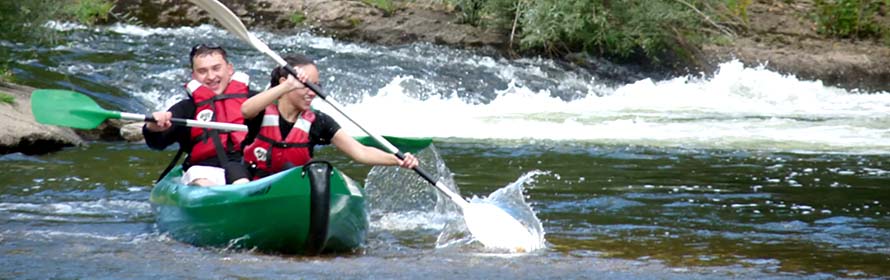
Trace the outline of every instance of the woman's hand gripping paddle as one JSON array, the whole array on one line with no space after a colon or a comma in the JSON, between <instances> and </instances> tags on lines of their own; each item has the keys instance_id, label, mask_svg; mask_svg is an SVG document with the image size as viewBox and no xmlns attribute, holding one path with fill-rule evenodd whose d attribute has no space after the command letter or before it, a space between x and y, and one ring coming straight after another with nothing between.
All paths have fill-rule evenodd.
<instances>
[{"instance_id":1,"label":"woman's hand gripping paddle","mask_svg":"<svg viewBox=\"0 0 890 280\"><path fill-rule=\"evenodd\" d=\"M491 204L479 203L470 203L452 191L440 181L435 180L419 166L414 168L414 171L435 187L439 191L451 199L462 210L467 227L471 234L486 247L510 250L517 252L524 252L535 247L538 242L524 225L502 209ZM256 49L270 57L293 75L297 76L297 72L265 44L248 31L240 19L221 3L215 0L189 0L206 11L228 30L233 33ZM405 157L398 149L382 137L368 131L342 111L339 105L332 100L327 99L325 95L317 85L307 81L306 85L342 115L383 146L386 150L400 158Z\"/></svg>"}]
</instances>

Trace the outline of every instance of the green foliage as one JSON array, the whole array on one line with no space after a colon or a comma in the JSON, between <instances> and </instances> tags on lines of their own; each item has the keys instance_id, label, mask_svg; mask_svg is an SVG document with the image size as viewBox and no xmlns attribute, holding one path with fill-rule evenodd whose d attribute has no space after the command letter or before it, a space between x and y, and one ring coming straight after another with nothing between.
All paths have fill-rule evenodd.
<instances>
[{"instance_id":1,"label":"green foliage","mask_svg":"<svg viewBox=\"0 0 890 280\"><path fill-rule=\"evenodd\" d=\"M889 36L890 28L881 25L876 18L883 8L890 9L890 1L866 0L815 0L816 10L815 17L820 33L843 38L880 38Z\"/></svg>"},{"instance_id":2,"label":"green foliage","mask_svg":"<svg viewBox=\"0 0 890 280\"><path fill-rule=\"evenodd\" d=\"M744 25L741 21L747 21L747 10L752 0L560 0L448 0L457 8L461 21L478 26L502 30L511 35L522 50L539 50L556 55L579 51L618 58L648 57L652 62L668 54L682 54L687 52L685 48L695 46L707 39L708 35L733 36L730 29Z\"/></svg>"},{"instance_id":3,"label":"green foliage","mask_svg":"<svg viewBox=\"0 0 890 280\"><path fill-rule=\"evenodd\" d=\"M292 23L296 26L298 26L303 25L303 24L306 19L305 15L300 11L297 11L292 14L289 19L291 23Z\"/></svg>"},{"instance_id":4,"label":"green foliage","mask_svg":"<svg viewBox=\"0 0 890 280\"><path fill-rule=\"evenodd\" d=\"M53 32L49 32L43 25L50 20L69 21L74 21L91 26L100 20L106 20L113 6L112 0L67 0L63 1L53 0L38 0L16 1L0 0L0 23L0 37L12 39L33 38L40 40L53 40Z\"/></svg>"},{"instance_id":5,"label":"green foliage","mask_svg":"<svg viewBox=\"0 0 890 280\"><path fill-rule=\"evenodd\" d=\"M710 38L709 37L709 42L716 45L723 46L729 46L733 44L733 39L727 36L723 35L717 35Z\"/></svg>"},{"instance_id":6,"label":"green foliage","mask_svg":"<svg viewBox=\"0 0 890 280\"><path fill-rule=\"evenodd\" d=\"M359 18L349 18L349 22L352 27L355 27L361 25L363 22L363 20Z\"/></svg>"},{"instance_id":7,"label":"green foliage","mask_svg":"<svg viewBox=\"0 0 890 280\"><path fill-rule=\"evenodd\" d=\"M8 93L2 92L0 92L0 103L3 103L13 105L15 102L15 97L12 95Z\"/></svg>"},{"instance_id":8,"label":"green foliage","mask_svg":"<svg viewBox=\"0 0 890 280\"><path fill-rule=\"evenodd\" d=\"M392 15L396 8L396 7L392 1L393 0L363 0L361 1L383 11L386 16Z\"/></svg>"},{"instance_id":9,"label":"green foliage","mask_svg":"<svg viewBox=\"0 0 890 280\"><path fill-rule=\"evenodd\" d=\"M0 84L10 83L14 82L14 77L7 64L0 64ZM0 92L0 103L15 104L15 97L8 93Z\"/></svg>"},{"instance_id":10,"label":"green foliage","mask_svg":"<svg viewBox=\"0 0 890 280\"><path fill-rule=\"evenodd\" d=\"M727 0L726 6L729 8L729 14L735 17L739 17L746 25L748 21L747 9L751 4L753 0Z\"/></svg>"},{"instance_id":11,"label":"green foliage","mask_svg":"<svg viewBox=\"0 0 890 280\"><path fill-rule=\"evenodd\" d=\"M451 4L455 6L459 12L460 22L472 25L477 26L481 24L481 17L483 5L488 0L449 0Z\"/></svg>"},{"instance_id":12,"label":"green foliage","mask_svg":"<svg viewBox=\"0 0 890 280\"><path fill-rule=\"evenodd\" d=\"M5 38L27 38L46 33L42 25L49 20L55 18L61 11L62 3L57 1L47 0L31 0L27 1L0 1L0 8L3 12L0 15L0 35Z\"/></svg>"},{"instance_id":13,"label":"green foliage","mask_svg":"<svg viewBox=\"0 0 890 280\"><path fill-rule=\"evenodd\" d=\"M110 13L114 6L114 4L108 0L77 0L65 5L64 12L78 22L88 25L92 25L101 20L107 20Z\"/></svg>"},{"instance_id":14,"label":"green foliage","mask_svg":"<svg viewBox=\"0 0 890 280\"><path fill-rule=\"evenodd\" d=\"M14 76L12 72L10 70L8 64L0 64L0 83L9 83L14 82Z\"/></svg>"}]
</instances>

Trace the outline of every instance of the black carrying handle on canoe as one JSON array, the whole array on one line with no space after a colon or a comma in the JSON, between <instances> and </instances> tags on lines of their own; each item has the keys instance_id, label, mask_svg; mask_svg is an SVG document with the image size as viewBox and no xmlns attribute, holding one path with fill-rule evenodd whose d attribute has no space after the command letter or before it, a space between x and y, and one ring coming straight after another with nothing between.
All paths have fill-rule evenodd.
<instances>
[{"instance_id":1,"label":"black carrying handle on canoe","mask_svg":"<svg viewBox=\"0 0 890 280\"><path fill-rule=\"evenodd\" d=\"M319 255L325 248L328 235L328 229L330 217L330 179L333 168L329 162L325 161L311 161L302 167L304 176L309 176L310 188L310 201L309 226L304 248L307 255Z\"/></svg>"}]
</instances>

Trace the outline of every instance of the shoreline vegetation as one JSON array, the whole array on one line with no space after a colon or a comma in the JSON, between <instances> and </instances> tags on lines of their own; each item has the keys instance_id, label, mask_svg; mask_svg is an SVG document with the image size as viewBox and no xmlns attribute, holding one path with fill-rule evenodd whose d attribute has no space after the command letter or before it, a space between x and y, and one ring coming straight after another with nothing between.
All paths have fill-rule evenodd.
<instances>
[{"instance_id":1,"label":"shoreline vegetation","mask_svg":"<svg viewBox=\"0 0 890 280\"><path fill-rule=\"evenodd\" d=\"M849 89L859 93L890 92L890 0L630 0L626 1L574 0L222 0L249 28L285 32L308 29L315 33L340 39L390 45L426 42L462 48L472 48L510 58L542 56L555 59L568 68L583 68L595 75L621 83L629 83L645 78L662 79L680 75L710 75L720 63L735 59L749 66L759 66L803 79L820 80L826 85ZM35 0L23 2L0 0L0 22L0 35L5 41L52 46L60 34L43 26L50 20L76 22L90 26L120 22L152 27L173 27L215 23L206 13L185 0ZM18 152L33 154L51 152L66 146L81 145L84 139L116 141L124 139L125 124L109 122L93 130L73 130L36 124L28 106L31 87L17 85L12 66L16 60L0 61L0 106L8 106L5 135L0 135L0 154Z\"/></svg>"},{"instance_id":2,"label":"shoreline vegetation","mask_svg":"<svg viewBox=\"0 0 890 280\"><path fill-rule=\"evenodd\" d=\"M712 73L718 63L737 58L748 65L766 64L770 69L808 79L819 79L829 85L873 91L890 91L890 0L633 0L620 2L597 0L389 0L269 0L265 1L223 0L248 26L280 30L308 29L342 39L365 41L384 44L397 44L423 41L460 47L488 47L506 57L541 56L557 59L598 73L604 64L615 64L657 79L674 75ZM4 2L0 7L7 12L0 14L1 21L19 23L0 26L0 35L15 40L53 41L53 35L41 27L47 20L65 20L90 25L124 22L150 26L181 26L213 22L204 13L186 1L140 0L73 0L59 1L37 0L18 3ZM1 81L15 81L5 65L0 65ZM641 77L630 77L625 83Z\"/></svg>"}]
</instances>

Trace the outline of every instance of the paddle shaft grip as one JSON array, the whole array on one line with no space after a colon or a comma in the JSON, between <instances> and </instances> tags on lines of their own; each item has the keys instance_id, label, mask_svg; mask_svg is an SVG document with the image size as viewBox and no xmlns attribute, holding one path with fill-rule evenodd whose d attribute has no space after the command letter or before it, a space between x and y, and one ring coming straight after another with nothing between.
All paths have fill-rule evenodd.
<instances>
[{"instance_id":1,"label":"paddle shaft grip","mask_svg":"<svg viewBox=\"0 0 890 280\"><path fill-rule=\"evenodd\" d=\"M200 121L188 119L176 118L171 118L170 120L173 124L185 126L190 127L196 127L214 129L229 131L248 131L247 125L234 124L230 123L214 122ZM129 117L126 116L122 113L121 115L123 119L137 120L141 120L147 122L157 122L157 120L149 115L140 115L132 114L135 116Z\"/></svg>"},{"instance_id":2,"label":"paddle shaft grip","mask_svg":"<svg viewBox=\"0 0 890 280\"><path fill-rule=\"evenodd\" d=\"M437 190L446 196L459 206L459 207L464 208L468 206L468 202L465 200L458 194L452 191L446 186L442 183L436 180L434 180L432 176L419 166L413 167L413 170L424 179L435 187L436 191ZM404 160L405 156L403 153L397 151L393 153L397 158Z\"/></svg>"},{"instance_id":3,"label":"paddle shaft grip","mask_svg":"<svg viewBox=\"0 0 890 280\"><path fill-rule=\"evenodd\" d=\"M180 118L171 118L170 121L174 124L178 125L187 126L188 122L188 120ZM148 122L157 122L157 121L154 117L149 115L145 115L143 119L143 121Z\"/></svg>"},{"instance_id":4,"label":"paddle shaft grip","mask_svg":"<svg viewBox=\"0 0 890 280\"><path fill-rule=\"evenodd\" d=\"M430 175L424 170L418 166L417 166L413 168L413 170L430 183L435 185L437 180L433 180L432 176ZM401 152L395 152L394 155L400 159L403 160L405 159L405 155Z\"/></svg>"}]
</instances>

